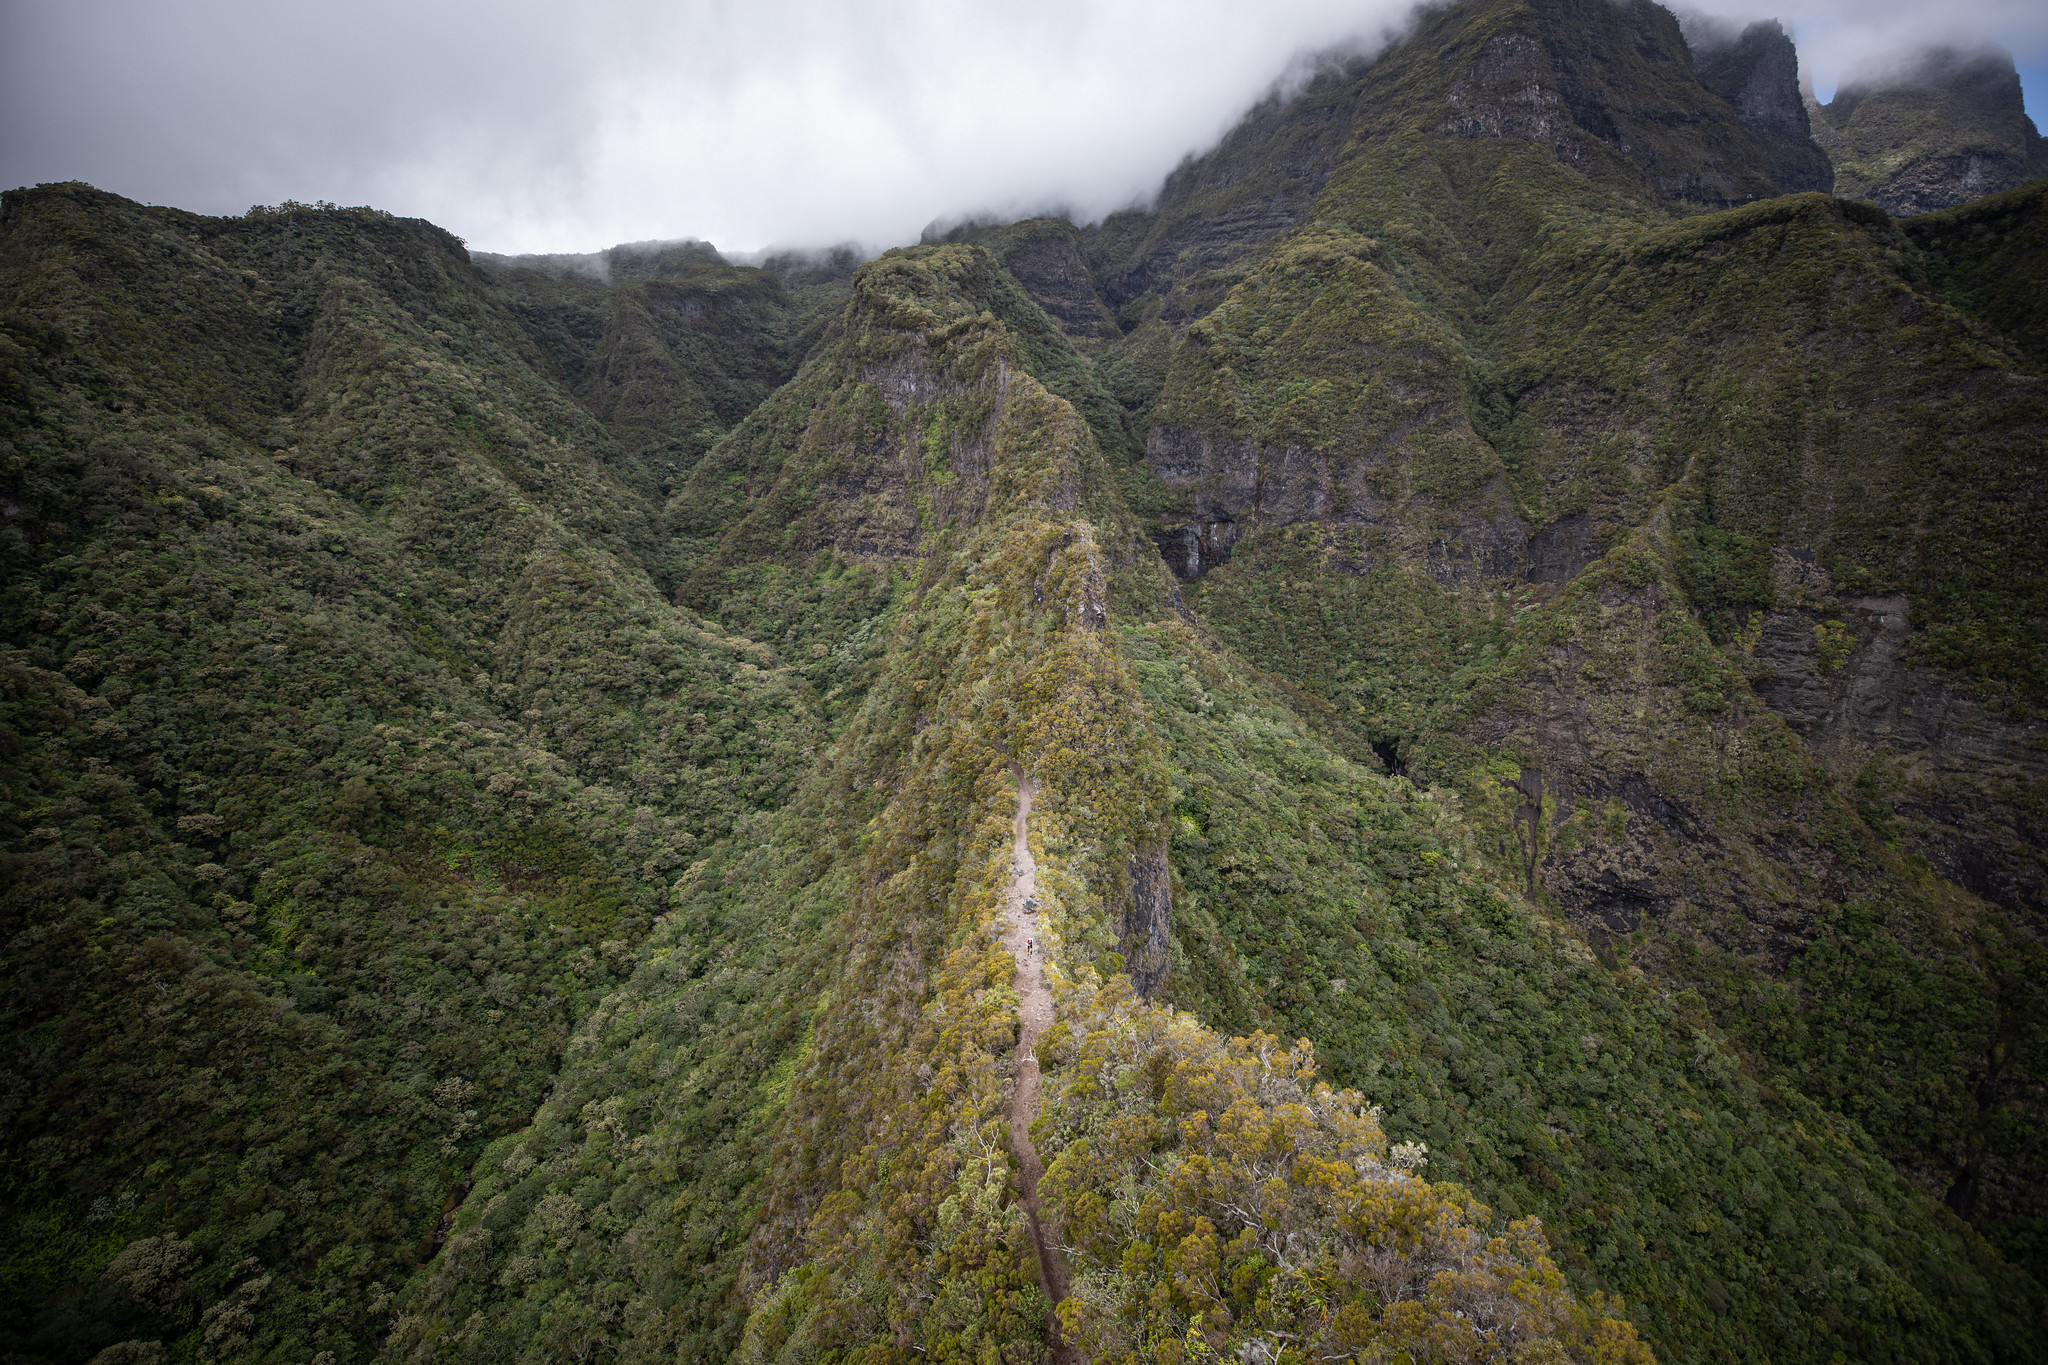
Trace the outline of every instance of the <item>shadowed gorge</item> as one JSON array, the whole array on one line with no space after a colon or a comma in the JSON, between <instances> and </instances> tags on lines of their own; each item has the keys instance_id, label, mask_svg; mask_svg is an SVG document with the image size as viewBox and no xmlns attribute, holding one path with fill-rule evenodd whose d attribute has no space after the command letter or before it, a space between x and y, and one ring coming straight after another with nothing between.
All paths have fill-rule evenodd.
<instances>
[{"instance_id":1,"label":"shadowed gorge","mask_svg":"<svg viewBox=\"0 0 2048 1365\"><path fill-rule=\"evenodd\" d=\"M0 1357L27 1365L253 1362L751 1362L2038 1361L2048 1336L2048 568L2041 555L2048 301L2037 151L1955 150L2017 131L2010 65L1931 56L1914 81L1802 102L1792 41L1775 22L1722 31L1636 0L1465 0L1428 11L1376 58L1331 59L1174 172L1153 202L1093 222L956 220L911 248L733 260L694 240L552 257L487 257L422 221L299 203L208 219L64 183L0 200Z\"/></svg>"}]
</instances>

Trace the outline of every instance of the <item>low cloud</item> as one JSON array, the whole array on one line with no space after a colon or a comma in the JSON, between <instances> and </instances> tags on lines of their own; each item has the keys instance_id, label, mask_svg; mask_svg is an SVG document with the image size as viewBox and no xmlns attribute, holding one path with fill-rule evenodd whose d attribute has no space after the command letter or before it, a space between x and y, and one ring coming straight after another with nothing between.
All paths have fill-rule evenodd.
<instances>
[{"instance_id":1,"label":"low cloud","mask_svg":"<svg viewBox=\"0 0 2048 1365\"><path fill-rule=\"evenodd\" d=\"M1956 0L1936 6L1919 0L1708 0L1693 7L1737 24L1774 18L1783 23L1800 51L1802 73L1826 99L1842 81L1878 79L1913 68L1918 53L1937 46L1969 51L2000 48L2024 63L2048 62L2048 8L2038 0Z\"/></svg>"},{"instance_id":2,"label":"low cloud","mask_svg":"<svg viewBox=\"0 0 2048 1365\"><path fill-rule=\"evenodd\" d=\"M810 0L458 4L443 0L361 0L346 6L279 5L273 0L0 0L0 182L83 179L136 198L220 214L289 198L368 204L429 218L496 252L585 251L624 240L700 236L730 251L853 240L879 245L912 240L927 221L964 212L1016 213L1057 204L1087 219L1145 196L1180 157L1204 146L1308 54L1334 47L1370 52L1405 21L1409 0L1046 0L1031 6L932 0ZM2048 21L2037 1L1971 0L1933 14L1902 0L1808 0L1774 8L1703 5L1732 19L1783 18L1823 89L1846 69L1919 41L1996 41L2025 55L2048 47Z\"/></svg>"}]
</instances>

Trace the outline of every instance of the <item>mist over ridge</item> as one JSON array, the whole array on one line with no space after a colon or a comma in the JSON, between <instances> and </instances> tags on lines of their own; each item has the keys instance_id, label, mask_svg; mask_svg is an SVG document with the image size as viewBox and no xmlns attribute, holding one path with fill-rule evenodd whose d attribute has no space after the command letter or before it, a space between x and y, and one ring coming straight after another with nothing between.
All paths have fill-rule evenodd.
<instances>
[{"instance_id":1,"label":"mist over ridge","mask_svg":"<svg viewBox=\"0 0 2048 1365\"><path fill-rule=\"evenodd\" d=\"M1996 0L1920 21L1898 4L1684 15L1649 0L1289 0L1277 13L1076 1L966 12L929 0L738 5L271 10L220 0L167 15L120 0L78 22L52 6L7 17L0 144L39 185L0 193L0 1365L1474 1365L2048 1365L2048 296L2048 158L2012 59L2040 22Z\"/></svg>"},{"instance_id":2,"label":"mist over ridge","mask_svg":"<svg viewBox=\"0 0 2048 1365\"><path fill-rule=\"evenodd\" d=\"M846 8L792 0L748 7L610 0L565 27L557 10L522 0L481 19L464 4L372 1L347 15L290 14L235 0L162 7L120 0L90 11L39 2L12 8L0 59L0 182L85 180L139 199L219 214L286 200L366 203L441 223L486 250L509 253L594 251L611 242L697 236L737 252L860 241L874 248L913 241L929 222L970 213L1023 218L1058 204L1083 223L1147 198L1180 159L1209 147L1243 112L1323 52L1372 53L1412 21L1407 0L1293 0L1253 12L1207 0L1162 23L1146 5L1059 3L1022 10L961 11L929 0ZM1777 17L1797 42L1807 77L1826 94L1840 77L1927 44L2004 45L2023 65L2048 59L2048 19L2038 6L1994 0L1947 7L1727 0L1701 7L1736 25Z\"/></svg>"}]
</instances>

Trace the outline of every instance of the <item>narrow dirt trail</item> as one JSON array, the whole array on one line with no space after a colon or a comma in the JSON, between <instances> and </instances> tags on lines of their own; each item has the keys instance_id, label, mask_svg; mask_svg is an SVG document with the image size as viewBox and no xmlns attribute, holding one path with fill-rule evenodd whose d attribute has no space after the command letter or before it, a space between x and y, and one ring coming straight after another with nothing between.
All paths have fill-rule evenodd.
<instances>
[{"instance_id":1,"label":"narrow dirt trail","mask_svg":"<svg viewBox=\"0 0 2048 1365\"><path fill-rule=\"evenodd\" d=\"M1041 1289L1055 1305L1068 1296L1068 1271L1055 1238L1048 1237L1040 1222L1037 1189L1044 1169L1028 1131L1040 1108L1042 1079L1035 1051L1037 1041L1054 1023L1053 1001L1044 972L1044 947L1037 922L1036 869L1028 844L1027 825L1036 784L1021 769L1013 767L1019 793L1013 827L1013 869L1003 902L1005 929L1002 944L1016 962L1015 984L1020 996L1019 1014L1022 1025L1016 1049L1017 1072L1009 1113L1011 1146L1021 1171L1021 1199L1038 1258ZM1072 1349L1060 1343L1054 1348L1054 1359L1064 1363L1080 1359Z\"/></svg>"}]
</instances>

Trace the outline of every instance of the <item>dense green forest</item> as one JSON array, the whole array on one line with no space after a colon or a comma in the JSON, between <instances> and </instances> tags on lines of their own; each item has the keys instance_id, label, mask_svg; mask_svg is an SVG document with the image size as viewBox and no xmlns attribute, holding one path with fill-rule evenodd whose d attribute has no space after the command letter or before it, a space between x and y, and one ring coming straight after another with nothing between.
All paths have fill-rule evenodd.
<instances>
[{"instance_id":1,"label":"dense green forest","mask_svg":"<svg viewBox=\"0 0 2048 1365\"><path fill-rule=\"evenodd\" d=\"M1153 204L1094 223L969 221L867 262L844 250L738 265L694 240L559 257L487 257L426 223L322 203L203 218L68 184L7 192L0 208L0 1351L6 1363L570 1361L2029 1361L2048 1340L2048 602L2041 543L2048 311L2038 139L2003 68L1935 60L1914 86L1804 103L1784 31L1696 29L1644 0L1459 0L1372 61L1332 63L1172 173ZM1020 783L1052 1025L1023 1056L1012 827ZM2008 187L1963 196L1951 162L1990 129L2017 149Z\"/></svg>"}]
</instances>

